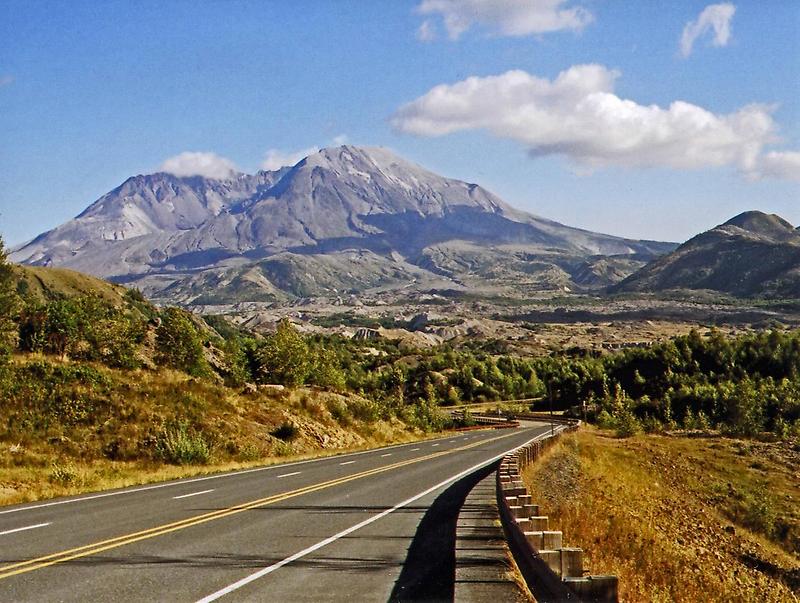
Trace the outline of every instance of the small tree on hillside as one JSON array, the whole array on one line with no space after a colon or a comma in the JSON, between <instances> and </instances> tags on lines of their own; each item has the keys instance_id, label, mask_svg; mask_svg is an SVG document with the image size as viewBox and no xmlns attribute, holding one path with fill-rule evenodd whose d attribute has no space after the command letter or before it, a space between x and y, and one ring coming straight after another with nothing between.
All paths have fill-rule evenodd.
<instances>
[{"instance_id":1,"label":"small tree on hillside","mask_svg":"<svg viewBox=\"0 0 800 603\"><path fill-rule=\"evenodd\" d=\"M2 237L0 237L0 361L4 360L16 345L17 329L15 318L19 308L19 298L16 291L16 279L11 265L8 261Z\"/></svg>"},{"instance_id":2,"label":"small tree on hillside","mask_svg":"<svg viewBox=\"0 0 800 603\"><path fill-rule=\"evenodd\" d=\"M304 338L299 334L288 320L284 319L279 324L275 333L271 335L258 345L253 352L251 361L253 376L258 383L270 383L297 386L305 383L312 368L312 364L308 346Z\"/></svg>"},{"instance_id":3,"label":"small tree on hillside","mask_svg":"<svg viewBox=\"0 0 800 603\"><path fill-rule=\"evenodd\" d=\"M197 328L186 311L173 307L168 307L160 315L161 323L156 330L156 359L160 364L183 371L192 376L204 376L208 374L210 369L203 353L203 343Z\"/></svg>"}]
</instances>

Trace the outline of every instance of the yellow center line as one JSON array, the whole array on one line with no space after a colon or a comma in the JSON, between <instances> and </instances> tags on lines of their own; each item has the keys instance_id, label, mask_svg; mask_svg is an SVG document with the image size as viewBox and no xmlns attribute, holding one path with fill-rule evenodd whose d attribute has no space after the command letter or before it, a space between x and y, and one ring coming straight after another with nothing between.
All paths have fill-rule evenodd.
<instances>
[{"instance_id":1,"label":"yellow center line","mask_svg":"<svg viewBox=\"0 0 800 603\"><path fill-rule=\"evenodd\" d=\"M441 451L417 458L407 460L319 483L226 508L109 539L17 563L0 568L0 580L72 560L92 555L115 548L226 517L259 507L270 505L295 497L325 489L359 479L472 448L515 435L514 432L448 450Z\"/></svg>"}]
</instances>

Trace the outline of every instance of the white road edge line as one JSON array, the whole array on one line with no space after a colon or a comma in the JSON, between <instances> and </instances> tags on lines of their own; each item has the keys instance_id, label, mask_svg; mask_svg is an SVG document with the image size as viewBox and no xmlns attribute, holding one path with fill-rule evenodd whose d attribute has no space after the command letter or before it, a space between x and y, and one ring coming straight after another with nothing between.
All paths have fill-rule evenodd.
<instances>
[{"instance_id":1,"label":"white road edge line","mask_svg":"<svg viewBox=\"0 0 800 603\"><path fill-rule=\"evenodd\" d=\"M13 529L0 532L0 536L34 529L51 525L51 521L46 523L44 523Z\"/></svg>"},{"instance_id":2,"label":"white road edge line","mask_svg":"<svg viewBox=\"0 0 800 603\"><path fill-rule=\"evenodd\" d=\"M214 489L209 489L203 491L177 496L171 497L176 500L191 497L208 493L215 491Z\"/></svg>"},{"instance_id":3,"label":"white road edge line","mask_svg":"<svg viewBox=\"0 0 800 603\"><path fill-rule=\"evenodd\" d=\"M355 463L357 461L347 461L345 462L339 463L340 466L345 465L347 465Z\"/></svg>"},{"instance_id":4,"label":"white road edge line","mask_svg":"<svg viewBox=\"0 0 800 603\"><path fill-rule=\"evenodd\" d=\"M548 432L535 437L519 446L515 447L457 474L398 504L391 508L369 518L288 557L270 566L266 567L203 598L198 600L197 603L210 603L241 588L246 585L281 568L342 538L359 529L377 521L427 495L436 490L472 473L514 451L536 440L548 435Z\"/></svg>"},{"instance_id":5,"label":"white road edge line","mask_svg":"<svg viewBox=\"0 0 800 603\"><path fill-rule=\"evenodd\" d=\"M300 474L302 472L298 471L297 472L293 472L280 475L277 476L277 478L283 478Z\"/></svg>"},{"instance_id":6,"label":"white road edge line","mask_svg":"<svg viewBox=\"0 0 800 603\"><path fill-rule=\"evenodd\" d=\"M334 460L354 456L376 453L383 450L399 448L413 445L419 442L408 442L410 443L397 444L380 448L311 459L282 464L270 465L248 469L229 472L208 476L188 479L135 488L103 493L64 500L60 500L4 510L0 510L0 515L33 510L50 507L83 502L92 500L165 488L229 477L235 477L251 473L280 469L299 465Z\"/></svg>"}]
</instances>

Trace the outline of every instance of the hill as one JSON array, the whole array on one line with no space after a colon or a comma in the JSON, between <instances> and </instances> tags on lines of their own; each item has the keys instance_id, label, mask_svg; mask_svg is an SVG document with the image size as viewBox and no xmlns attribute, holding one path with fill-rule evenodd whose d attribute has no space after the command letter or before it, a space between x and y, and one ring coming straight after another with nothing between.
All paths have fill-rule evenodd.
<instances>
[{"instance_id":1,"label":"hill","mask_svg":"<svg viewBox=\"0 0 800 603\"><path fill-rule=\"evenodd\" d=\"M321 150L289 168L252 175L239 174L227 180L175 176L164 173L133 177L95 202L77 217L15 250L10 259L24 264L66 267L139 287L153 299L190 304L234 303L240 301L278 301L306 297L338 297L369 291L395 291L409 289L492 289L499 293L601 287L614 283L649 260L674 248L672 244L624 239L573 228L519 211L478 185L440 176L383 149L346 146Z\"/></svg>"},{"instance_id":2,"label":"hill","mask_svg":"<svg viewBox=\"0 0 800 603\"><path fill-rule=\"evenodd\" d=\"M13 269L17 281L16 290L27 301L46 302L61 298L66 298L85 295L97 296L109 303L116 306L123 305L128 290L122 286L72 270L62 268L15 265Z\"/></svg>"},{"instance_id":3,"label":"hill","mask_svg":"<svg viewBox=\"0 0 800 603\"><path fill-rule=\"evenodd\" d=\"M790 224L778 216L752 211L738 215L727 222L694 237L673 251L653 261L612 288L616 292L649 292L676 289L709 290L745 297L797 297L800 293L800 233Z\"/></svg>"},{"instance_id":4,"label":"hill","mask_svg":"<svg viewBox=\"0 0 800 603\"><path fill-rule=\"evenodd\" d=\"M770 443L721 437L707 433L704 437L645 435L621 440L590 428L564 438L523 476L531 491L545 493L536 503L569 541L584 545L584 561L593 571L619 575L621 601L793 601L800 585L800 564L796 555L800 525L800 516L793 502L800 492L794 478L800 458L789 442Z\"/></svg>"}]
</instances>

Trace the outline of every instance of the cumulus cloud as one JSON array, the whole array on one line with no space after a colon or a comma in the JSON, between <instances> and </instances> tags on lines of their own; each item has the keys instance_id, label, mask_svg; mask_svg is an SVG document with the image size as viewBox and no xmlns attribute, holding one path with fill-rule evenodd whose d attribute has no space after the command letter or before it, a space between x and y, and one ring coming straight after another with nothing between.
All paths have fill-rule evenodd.
<instances>
[{"instance_id":1,"label":"cumulus cloud","mask_svg":"<svg viewBox=\"0 0 800 603\"><path fill-rule=\"evenodd\" d=\"M183 152L164 161L160 168L161 171L173 174L180 177L199 176L214 179L226 179L232 177L239 171L233 162L212 152Z\"/></svg>"},{"instance_id":2,"label":"cumulus cloud","mask_svg":"<svg viewBox=\"0 0 800 603\"><path fill-rule=\"evenodd\" d=\"M288 152L273 148L267 151L261 165L262 170L274 171L286 166L293 166L307 156L319 151L319 147L315 146L293 152Z\"/></svg>"},{"instance_id":3,"label":"cumulus cloud","mask_svg":"<svg viewBox=\"0 0 800 603\"><path fill-rule=\"evenodd\" d=\"M800 181L800 152L796 151L771 151L760 157L752 167L749 173L750 177L757 179L764 178L774 178Z\"/></svg>"},{"instance_id":4,"label":"cumulus cloud","mask_svg":"<svg viewBox=\"0 0 800 603\"><path fill-rule=\"evenodd\" d=\"M439 15L450 38L456 40L474 25L482 25L495 34L507 36L522 36L566 30L580 31L593 20L592 13L580 6L571 7L569 0L422 0L415 11L423 15ZM418 31L418 37L424 40L433 33L431 21L425 21Z\"/></svg>"},{"instance_id":5,"label":"cumulus cloud","mask_svg":"<svg viewBox=\"0 0 800 603\"><path fill-rule=\"evenodd\" d=\"M765 145L776 142L776 126L771 115L774 108L757 104L747 105L730 114L716 114L700 106L678 100L666 107L639 104L632 100L621 98L614 93L615 82L620 74L601 65L576 65L562 72L553 81L518 70L487 77L471 77L451 85L440 85L399 109L390 120L397 131L422 136L440 136L461 131L482 129L499 138L515 140L525 145L532 156L565 155L583 170L612 165L635 167L664 167L686 169L731 165L751 176L768 175L776 176L790 170L797 158L795 153L779 153L773 158L762 153Z\"/></svg>"},{"instance_id":6,"label":"cumulus cloud","mask_svg":"<svg viewBox=\"0 0 800 603\"><path fill-rule=\"evenodd\" d=\"M721 3L707 6L700 14L696 20L688 22L684 28L680 42L680 52L683 57L687 57L691 54L694 44L699 37L705 33L713 30L712 44L719 47L726 46L730 40L731 32L731 21L737 8L732 3Z\"/></svg>"}]
</instances>

